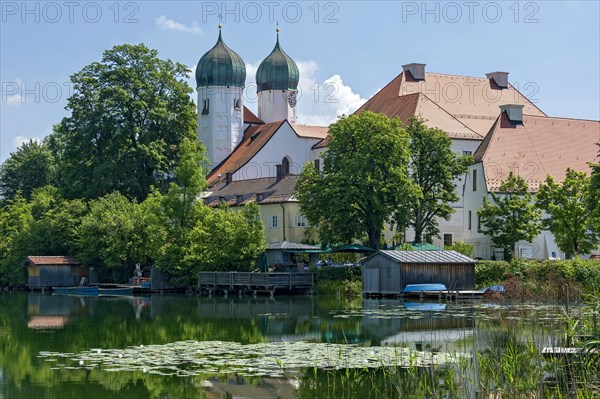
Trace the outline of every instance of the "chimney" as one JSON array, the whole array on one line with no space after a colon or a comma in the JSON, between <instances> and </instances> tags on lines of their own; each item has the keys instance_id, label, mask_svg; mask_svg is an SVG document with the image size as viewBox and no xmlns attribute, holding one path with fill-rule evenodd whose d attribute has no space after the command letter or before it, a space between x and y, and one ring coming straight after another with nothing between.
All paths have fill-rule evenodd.
<instances>
[{"instance_id":1,"label":"chimney","mask_svg":"<svg viewBox=\"0 0 600 399\"><path fill-rule=\"evenodd\" d=\"M501 112L506 113L509 119L512 123L523 124L523 109L524 105L510 104L500 106Z\"/></svg>"},{"instance_id":2,"label":"chimney","mask_svg":"<svg viewBox=\"0 0 600 399\"><path fill-rule=\"evenodd\" d=\"M504 72L496 71L498 72L487 73L486 76L488 79L492 79L495 83L500 89L504 89L508 88L508 72Z\"/></svg>"},{"instance_id":3,"label":"chimney","mask_svg":"<svg viewBox=\"0 0 600 399\"><path fill-rule=\"evenodd\" d=\"M282 180L285 174L284 164L277 164L276 167L276 181L278 182Z\"/></svg>"},{"instance_id":4,"label":"chimney","mask_svg":"<svg viewBox=\"0 0 600 399\"><path fill-rule=\"evenodd\" d=\"M233 173L231 172L226 172L225 177L225 184L227 185L231 183L233 178Z\"/></svg>"},{"instance_id":5,"label":"chimney","mask_svg":"<svg viewBox=\"0 0 600 399\"><path fill-rule=\"evenodd\" d=\"M401 66L403 67L403 72L410 72L410 73L415 80L425 80L425 68L426 64L415 63L412 63Z\"/></svg>"}]
</instances>

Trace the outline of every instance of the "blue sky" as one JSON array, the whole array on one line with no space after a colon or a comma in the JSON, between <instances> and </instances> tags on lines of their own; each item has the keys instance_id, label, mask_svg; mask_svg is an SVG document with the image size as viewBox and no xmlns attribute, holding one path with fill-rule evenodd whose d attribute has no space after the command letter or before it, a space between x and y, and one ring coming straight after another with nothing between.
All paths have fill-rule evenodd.
<instances>
[{"instance_id":1,"label":"blue sky","mask_svg":"<svg viewBox=\"0 0 600 399\"><path fill-rule=\"evenodd\" d=\"M6 159L25 139L45 137L67 112L64 108L70 92L69 76L91 62L100 60L103 51L121 43L143 43L158 50L160 56L194 67L201 56L214 45L217 35L218 15L222 14L224 39L246 62L250 89L258 63L272 51L275 39L275 20L280 22L282 47L299 64L303 91L299 106L299 122L325 124L334 120L338 114L351 112L401 72L403 64L414 62L427 63L426 71L482 77L488 72L508 70L510 81L549 115L600 120L600 1L478 2L365 1L323 2L264 1L250 2L193 1L87 2L27 2L2 0L0 36L0 160ZM254 93L248 93L246 105L255 110Z\"/></svg>"}]
</instances>

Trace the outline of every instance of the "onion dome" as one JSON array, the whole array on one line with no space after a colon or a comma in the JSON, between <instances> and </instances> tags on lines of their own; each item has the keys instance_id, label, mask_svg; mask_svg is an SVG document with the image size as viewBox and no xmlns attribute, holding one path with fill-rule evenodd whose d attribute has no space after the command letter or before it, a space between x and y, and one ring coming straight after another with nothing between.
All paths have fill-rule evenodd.
<instances>
[{"instance_id":1,"label":"onion dome","mask_svg":"<svg viewBox=\"0 0 600 399\"><path fill-rule=\"evenodd\" d=\"M296 64L282 49L279 42L279 30L277 27L277 41L275 46L271 53L262 61L258 68L256 75L257 91L272 90L297 90L299 78L299 71Z\"/></svg>"},{"instance_id":2,"label":"onion dome","mask_svg":"<svg viewBox=\"0 0 600 399\"><path fill-rule=\"evenodd\" d=\"M244 87L246 75L246 70L245 65L241 57L227 46L222 40L221 27L219 24L219 35L216 44L206 53L202 56L197 65L195 74L197 87L218 86L225 86Z\"/></svg>"}]
</instances>

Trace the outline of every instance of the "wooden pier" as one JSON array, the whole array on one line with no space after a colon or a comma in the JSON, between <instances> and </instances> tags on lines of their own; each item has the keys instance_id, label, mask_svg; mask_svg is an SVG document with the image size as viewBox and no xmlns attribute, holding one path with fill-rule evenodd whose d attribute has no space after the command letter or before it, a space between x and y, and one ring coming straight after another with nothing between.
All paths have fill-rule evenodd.
<instances>
[{"instance_id":1,"label":"wooden pier","mask_svg":"<svg viewBox=\"0 0 600 399\"><path fill-rule=\"evenodd\" d=\"M281 291L289 293L308 293L313 291L314 285L314 273L285 273L281 272L269 273L233 272L200 272L198 275L198 285L197 287L199 291L207 291L209 295L218 291L223 292L226 296L230 293L237 293L241 296L244 293L251 293L255 296L257 292L265 292L273 296L275 292Z\"/></svg>"}]
</instances>

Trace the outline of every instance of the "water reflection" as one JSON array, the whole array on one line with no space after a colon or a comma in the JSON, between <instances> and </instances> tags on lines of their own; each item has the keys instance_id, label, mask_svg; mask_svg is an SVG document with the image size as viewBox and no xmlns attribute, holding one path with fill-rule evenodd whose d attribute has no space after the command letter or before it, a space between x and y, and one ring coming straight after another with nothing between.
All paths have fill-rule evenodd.
<instances>
[{"instance_id":1,"label":"water reflection","mask_svg":"<svg viewBox=\"0 0 600 399\"><path fill-rule=\"evenodd\" d=\"M318 392L313 389L323 383L319 378L331 378L324 370L308 370L301 379L241 376L221 374L182 378L178 377L149 375L142 372L125 372L113 373L99 369L64 369L37 356L42 351L80 353L93 348L125 348L131 346L171 343L177 341L224 341L250 344L266 342L297 341L343 344L350 343L365 346L399 346L421 351L470 353L503 344L510 336L523 343L531 341L544 346L555 341L561 311L552 307L512 307L484 306L479 303L404 302L390 299L362 299L348 300L318 297L237 298L178 296L126 297L87 297L29 294L1 293L0 298L0 397L15 398L139 398L180 398L191 397L222 398L240 396L251 398L269 398L318 397ZM357 374L355 380L366 387L379 377L371 373L364 378Z\"/></svg>"}]
</instances>

